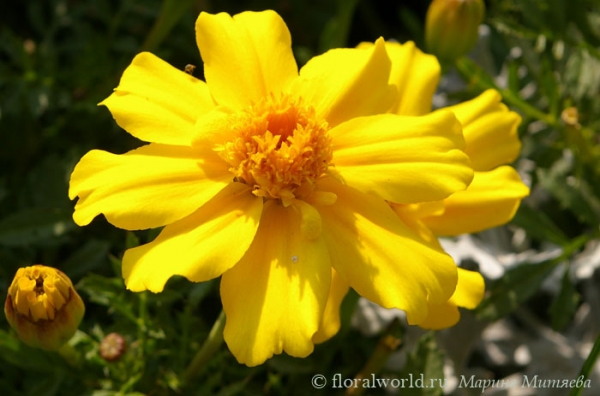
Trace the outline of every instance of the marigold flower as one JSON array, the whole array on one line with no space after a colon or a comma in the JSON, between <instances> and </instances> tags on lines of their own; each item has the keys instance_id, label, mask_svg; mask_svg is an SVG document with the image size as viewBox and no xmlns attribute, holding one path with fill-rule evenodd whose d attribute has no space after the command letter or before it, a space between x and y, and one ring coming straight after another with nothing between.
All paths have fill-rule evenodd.
<instances>
[{"instance_id":1,"label":"marigold flower","mask_svg":"<svg viewBox=\"0 0 600 396\"><path fill-rule=\"evenodd\" d=\"M246 12L237 15L201 13L196 24L196 39L204 65L205 82L173 67L149 53L139 54L125 71L115 92L103 102L121 127L149 144L121 155L93 149L76 166L70 179L70 198L79 197L73 219L84 226L101 213L115 226L131 230L165 226L160 235L150 243L125 251L122 272L129 290L161 292L170 276L181 275L196 283L221 276L221 296L226 317L224 340L239 362L254 366L281 352L302 358L312 352L315 340L324 340L336 325L329 320L334 313L327 301L330 290L340 300L348 285L363 296L383 306L404 309L411 324L426 320L428 302L445 303L454 291L457 280L456 264L436 245L424 241L396 216L386 201L408 204L443 199L467 186L473 177L459 123L450 111L419 117L385 114L395 100L396 89L388 83L391 63L382 38L370 50L336 49L311 59L299 72L291 50L291 37L283 20L273 10L258 13Z\"/></svg>"},{"instance_id":2,"label":"marigold flower","mask_svg":"<svg viewBox=\"0 0 600 396\"><path fill-rule=\"evenodd\" d=\"M461 123L466 144L465 151L469 156L475 172L473 180L466 190L457 192L443 200L412 204L389 202L392 208L404 223L423 239L441 248L436 236L455 236L460 234L477 232L504 224L513 218L522 199L529 194L529 190L512 167L505 165L517 159L521 146L517 132L521 117L501 103L501 95L496 91L489 89L476 98L439 111L452 111ZM392 62L390 81L397 89L398 95L391 111L396 114L421 116L431 113L432 99L440 77L440 65L435 57L421 52L411 41L404 44L386 42L386 48ZM480 273L459 268L456 290L450 300L440 303L428 302L428 317L419 326L431 329L439 329L452 326L458 322L460 315L457 307L474 309L483 298L485 285ZM337 332L341 299L338 294L331 294L329 300L331 304L331 314L328 318L331 327L330 336ZM374 46L370 43L363 43L358 47L366 50Z\"/></svg>"},{"instance_id":3,"label":"marigold flower","mask_svg":"<svg viewBox=\"0 0 600 396\"><path fill-rule=\"evenodd\" d=\"M28 267L19 268L8 290L8 294L5 303L5 314L9 323L23 342L30 346L48 350L57 350L67 341L71 338L76 331L83 317L85 309L83 302L75 290L69 278L62 272L54 268L41 265L36 265Z\"/></svg>"}]
</instances>

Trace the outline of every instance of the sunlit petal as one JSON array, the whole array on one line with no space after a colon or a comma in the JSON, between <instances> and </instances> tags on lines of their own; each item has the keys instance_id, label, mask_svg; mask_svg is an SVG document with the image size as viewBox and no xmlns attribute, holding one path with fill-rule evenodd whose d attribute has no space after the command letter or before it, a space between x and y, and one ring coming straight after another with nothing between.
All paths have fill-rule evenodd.
<instances>
[{"instance_id":1,"label":"sunlit petal","mask_svg":"<svg viewBox=\"0 0 600 396\"><path fill-rule=\"evenodd\" d=\"M435 56L424 53L417 48L413 42L409 41L403 44L392 42L385 42L386 49L392 64L390 74L389 83L396 87L398 93L395 103L388 112L401 115L412 116L424 115L431 111L433 95L437 87L440 76L440 66ZM373 43L361 43L357 48L371 48Z\"/></svg>"},{"instance_id":2,"label":"sunlit petal","mask_svg":"<svg viewBox=\"0 0 600 396\"><path fill-rule=\"evenodd\" d=\"M385 202L377 198L342 185L335 180L325 179L320 184L320 189L333 192L339 197L335 205L319 207L323 221L323 235L327 242L333 267L346 282L362 296L386 308L397 308L405 310L410 324L418 324L427 317L427 301L442 303L453 294L456 283L456 266L451 258L436 247L428 244L401 222L399 218Z\"/></svg>"},{"instance_id":3,"label":"sunlit petal","mask_svg":"<svg viewBox=\"0 0 600 396\"><path fill-rule=\"evenodd\" d=\"M434 115L419 117L406 117L388 114L353 119L334 128L330 132L334 146L333 162L335 166L331 171L347 184L364 192L374 193L389 201L401 203L410 203L443 199L456 191L463 190L470 182L473 175L468 158L463 151L464 144L459 123L450 112L439 112Z\"/></svg>"},{"instance_id":4,"label":"sunlit petal","mask_svg":"<svg viewBox=\"0 0 600 396\"><path fill-rule=\"evenodd\" d=\"M301 223L300 213L290 207L286 208L272 201L267 201L259 227L253 243L239 263L223 275L221 285L221 296L227 320L223 335L227 345L239 362L251 366L259 365L275 354L285 353L297 357L305 357L313 351L312 337L318 331L327 300L331 281L331 269L326 245L321 237L308 241L300 231Z\"/></svg>"},{"instance_id":5,"label":"sunlit petal","mask_svg":"<svg viewBox=\"0 0 600 396\"><path fill-rule=\"evenodd\" d=\"M241 109L273 93L278 94L299 74L291 48L291 37L286 25L279 15L271 10L258 13L246 12L231 16L225 13L213 15L202 12L196 23L196 39L203 60L206 79L212 94L219 103L235 109Z\"/></svg>"},{"instance_id":6,"label":"sunlit petal","mask_svg":"<svg viewBox=\"0 0 600 396\"><path fill-rule=\"evenodd\" d=\"M214 106L214 102L205 83L186 73L175 68L159 58L152 54L144 52L136 56L129 67L125 71L118 86L112 95L99 104L108 107L117 124L134 136L144 141L167 144L180 145L189 145L194 136L194 125L199 116L211 110Z\"/></svg>"},{"instance_id":7,"label":"sunlit petal","mask_svg":"<svg viewBox=\"0 0 600 396\"><path fill-rule=\"evenodd\" d=\"M300 71L300 77L291 88L308 104L315 107L318 116L325 118L331 127L352 118L386 112L391 106L396 96L394 87L388 84L388 79L390 68L390 61L386 52L384 41L380 38L370 50L348 49L333 49L322 55L312 58Z\"/></svg>"},{"instance_id":8,"label":"sunlit petal","mask_svg":"<svg viewBox=\"0 0 600 396\"><path fill-rule=\"evenodd\" d=\"M118 227L132 230L159 227L180 219L188 215L209 200L231 180L231 176L218 156L214 152L197 150L187 147L150 144L121 155L117 155L99 150L92 150L85 155L76 166L71 176L69 194L71 199L79 197L73 217L78 225L88 225L98 214L104 214L108 221Z\"/></svg>"},{"instance_id":9,"label":"sunlit petal","mask_svg":"<svg viewBox=\"0 0 600 396\"><path fill-rule=\"evenodd\" d=\"M460 314L458 307L470 309L475 309L484 297L485 285L483 277L477 272L458 268L458 282L454 294L448 301L441 304L428 304L429 313L427 319L418 325L423 328L437 330L447 328L455 325L460 320Z\"/></svg>"},{"instance_id":10,"label":"sunlit petal","mask_svg":"<svg viewBox=\"0 0 600 396\"><path fill-rule=\"evenodd\" d=\"M236 264L245 253L253 240L260 220L263 204L261 199L252 195L247 187L240 183L231 183L210 201L188 217L165 227L158 237L150 243L126 251L123 260L123 276L129 290L136 291L148 290L160 293L170 276L181 275L194 282L205 281L217 277Z\"/></svg>"},{"instance_id":11,"label":"sunlit petal","mask_svg":"<svg viewBox=\"0 0 600 396\"><path fill-rule=\"evenodd\" d=\"M474 171L487 171L501 165L507 164L515 160L520 152L521 146L517 131L521 118L517 113L508 110L506 106L501 103L501 96L496 90L487 90L476 98L444 109L452 111L456 116L463 126L463 131L466 144L465 152L469 155Z\"/></svg>"},{"instance_id":12,"label":"sunlit petal","mask_svg":"<svg viewBox=\"0 0 600 396\"><path fill-rule=\"evenodd\" d=\"M423 222L437 235L457 235L465 233L471 233L498 226L506 223L512 219L522 199L529 194L529 189L521 180L519 175L512 167L503 166L488 172L476 172L473 181L467 190L455 193L444 201L445 210L442 215L434 215L422 218Z\"/></svg>"},{"instance_id":13,"label":"sunlit petal","mask_svg":"<svg viewBox=\"0 0 600 396\"><path fill-rule=\"evenodd\" d=\"M332 269L331 285L325 309L318 332L313 337L313 342L320 343L327 341L339 331L341 325L340 318L340 310L342 302L349 289L348 284L338 275L336 271Z\"/></svg>"}]
</instances>

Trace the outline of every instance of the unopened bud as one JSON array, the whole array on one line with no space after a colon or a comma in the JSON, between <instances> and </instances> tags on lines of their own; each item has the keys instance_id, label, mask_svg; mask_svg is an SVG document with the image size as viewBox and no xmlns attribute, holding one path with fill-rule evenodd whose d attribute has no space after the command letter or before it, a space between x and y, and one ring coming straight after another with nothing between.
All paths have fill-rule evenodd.
<instances>
[{"instance_id":1,"label":"unopened bud","mask_svg":"<svg viewBox=\"0 0 600 396\"><path fill-rule=\"evenodd\" d=\"M110 362L118 360L126 351L126 341L120 334L116 333L109 333L101 342L99 348L99 353L101 357L105 360Z\"/></svg>"},{"instance_id":2,"label":"unopened bud","mask_svg":"<svg viewBox=\"0 0 600 396\"><path fill-rule=\"evenodd\" d=\"M443 61L452 61L466 54L473 48L477 41L478 37L478 29L484 18L485 12L485 5L483 0L433 0L428 10L426 17L426 26L425 39L428 52L433 54Z\"/></svg>"},{"instance_id":3,"label":"unopened bud","mask_svg":"<svg viewBox=\"0 0 600 396\"><path fill-rule=\"evenodd\" d=\"M5 304L5 314L9 323L23 342L30 346L47 350L57 350L67 341L71 338L76 331L83 317L85 309L83 302L75 290L70 279L62 272L54 268L41 265L36 265L29 267L19 268L9 288Z\"/></svg>"}]
</instances>

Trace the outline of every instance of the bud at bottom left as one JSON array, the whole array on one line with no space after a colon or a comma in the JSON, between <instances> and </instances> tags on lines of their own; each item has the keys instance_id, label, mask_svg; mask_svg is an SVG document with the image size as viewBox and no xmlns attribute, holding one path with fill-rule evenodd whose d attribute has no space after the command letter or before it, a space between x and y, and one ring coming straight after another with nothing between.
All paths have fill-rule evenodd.
<instances>
[{"instance_id":1,"label":"bud at bottom left","mask_svg":"<svg viewBox=\"0 0 600 396\"><path fill-rule=\"evenodd\" d=\"M67 341L71 338L76 331L84 315L85 307L82 300L75 290L71 281L66 274L57 269L41 265L36 265L28 267L19 268L9 288L5 304L5 314L9 323L23 342L29 346L49 350L57 350Z\"/></svg>"}]
</instances>

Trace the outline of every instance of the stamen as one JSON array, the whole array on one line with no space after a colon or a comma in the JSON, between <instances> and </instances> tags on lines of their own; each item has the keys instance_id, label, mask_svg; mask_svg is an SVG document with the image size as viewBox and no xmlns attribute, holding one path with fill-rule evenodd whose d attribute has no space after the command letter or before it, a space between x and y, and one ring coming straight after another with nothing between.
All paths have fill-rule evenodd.
<instances>
[{"instance_id":1,"label":"stamen","mask_svg":"<svg viewBox=\"0 0 600 396\"><path fill-rule=\"evenodd\" d=\"M229 170L233 173L235 180L252 186L254 195L268 199L279 199L284 206L289 206L294 199L309 196L313 191L316 180L325 174L332 157L331 140L327 134L328 126L326 121L317 118L313 108L302 104L301 100L293 99L285 95L278 97L272 96L233 116L233 130L236 137L219 149L219 153L230 166Z\"/></svg>"}]
</instances>

